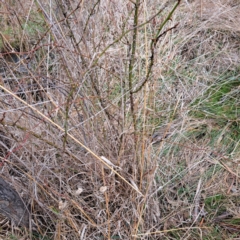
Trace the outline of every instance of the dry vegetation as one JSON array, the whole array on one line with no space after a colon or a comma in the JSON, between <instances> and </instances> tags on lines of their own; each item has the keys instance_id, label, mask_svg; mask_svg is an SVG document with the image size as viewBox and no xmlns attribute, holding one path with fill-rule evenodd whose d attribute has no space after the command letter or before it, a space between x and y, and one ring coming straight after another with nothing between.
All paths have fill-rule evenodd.
<instances>
[{"instance_id":1,"label":"dry vegetation","mask_svg":"<svg viewBox=\"0 0 240 240\"><path fill-rule=\"evenodd\" d=\"M240 239L239 135L240 93L240 4L238 0L202 0L162 1L150 0L140 1L100 0L84 1L54 0L18 1L13 0L0 2L0 47L1 51L0 66L0 141L1 177L14 187L27 205L31 218L28 226L19 226L2 215L0 235L2 239L188 239Z\"/></svg>"}]
</instances>

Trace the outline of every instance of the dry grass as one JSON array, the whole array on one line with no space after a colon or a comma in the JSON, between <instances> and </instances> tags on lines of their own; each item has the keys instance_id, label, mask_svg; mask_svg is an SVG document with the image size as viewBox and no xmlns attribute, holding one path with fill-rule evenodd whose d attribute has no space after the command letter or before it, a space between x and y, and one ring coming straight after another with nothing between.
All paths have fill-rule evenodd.
<instances>
[{"instance_id":1,"label":"dry grass","mask_svg":"<svg viewBox=\"0 0 240 240\"><path fill-rule=\"evenodd\" d=\"M2 2L0 6L1 16L0 103L0 140L1 174L17 191L29 207L31 222L29 228L24 229L9 225L6 219L1 222L1 238L6 239L223 239L236 239L240 238L239 183L239 39L239 17L240 6L238 1L182 1L170 17L170 12L178 1L139 1L139 8L130 1L45 1ZM169 16L169 21L160 27Z\"/></svg>"}]
</instances>

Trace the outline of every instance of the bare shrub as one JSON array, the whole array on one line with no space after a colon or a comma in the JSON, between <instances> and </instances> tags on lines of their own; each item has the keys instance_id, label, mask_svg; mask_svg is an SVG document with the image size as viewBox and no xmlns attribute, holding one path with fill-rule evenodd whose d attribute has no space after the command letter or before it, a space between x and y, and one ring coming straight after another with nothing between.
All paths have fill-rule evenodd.
<instances>
[{"instance_id":1,"label":"bare shrub","mask_svg":"<svg viewBox=\"0 0 240 240\"><path fill-rule=\"evenodd\" d=\"M198 239L202 236L211 236L213 240L220 236L229 237L239 229L233 220L238 214L236 198L239 194L238 185L238 114L238 87L235 83L239 75L239 53L238 40L239 30L237 25L239 5L234 1L101 1L36 1L3 2L1 6L0 77L0 135L1 173L5 180L11 183L29 208L30 221L25 232L15 227L5 227L1 237L10 237L12 231L15 237L24 236L34 239L156 239L163 237L169 239ZM235 106L234 110L226 110L231 104ZM215 226L221 230L215 231Z\"/></svg>"}]
</instances>

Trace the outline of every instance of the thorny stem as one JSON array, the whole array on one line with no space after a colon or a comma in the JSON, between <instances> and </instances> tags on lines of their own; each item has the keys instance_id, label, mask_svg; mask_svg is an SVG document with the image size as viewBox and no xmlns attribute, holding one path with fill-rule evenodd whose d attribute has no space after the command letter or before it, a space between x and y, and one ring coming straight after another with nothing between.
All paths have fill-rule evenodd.
<instances>
[{"instance_id":1,"label":"thorny stem","mask_svg":"<svg viewBox=\"0 0 240 240\"><path fill-rule=\"evenodd\" d=\"M133 85L133 70L135 58L136 48L137 34L138 30L136 26L138 25L138 13L140 5L140 0L137 0L135 4L134 23L133 40L132 39L131 55L129 65L129 78L128 76L130 95L130 100L131 112L133 120L134 129L135 139L135 144L137 139L136 138L136 119L135 115L134 108L133 91L132 93Z\"/></svg>"},{"instance_id":2,"label":"thorny stem","mask_svg":"<svg viewBox=\"0 0 240 240\"><path fill-rule=\"evenodd\" d=\"M132 91L132 93L136 93L142 89L142 88L148 80L150 76L152 68L154 64L154 54L155 48L160 38L164 35L169 31L177 27L178 24L175 24L173 27L169 28L166 30L161 34L160 33L163 28L170 19L171 21L171 18L173 14L179 5L181 1L182 0L178 0L177 2L166 18L163 22L158 29L158 30L155 36L152 40L150 46L151 54L150 58L150 62L148 70L146 76L144 80L136 89Z\"/></svg>"}]
</instances>

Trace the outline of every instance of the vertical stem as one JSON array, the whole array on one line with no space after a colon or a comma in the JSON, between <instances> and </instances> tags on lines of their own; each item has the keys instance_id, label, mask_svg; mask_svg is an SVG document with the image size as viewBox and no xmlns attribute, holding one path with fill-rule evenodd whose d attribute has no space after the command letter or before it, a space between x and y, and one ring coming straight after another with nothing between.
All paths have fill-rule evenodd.
<instances>
[{"instance_id":1,"label":"vertical stem","mask_svg":"<svg viewBox=\"0 0 240 240\"><path fill-rule=\"evenodd\" d=\"M140 0L136 0L135 6L134 19L134 25L132 45L131 51L131 55L129 65L129 81L130 99L131 113L132 115L134 128L135 142L136 140L136 129L137 131L136 122L136 118L134 108L133 88L133 75L134 77L133 71L135 59L136 47L137 36L138 28L137 29L138 21L138 13L140 5Z\"/></svg>"}]
</instances>

